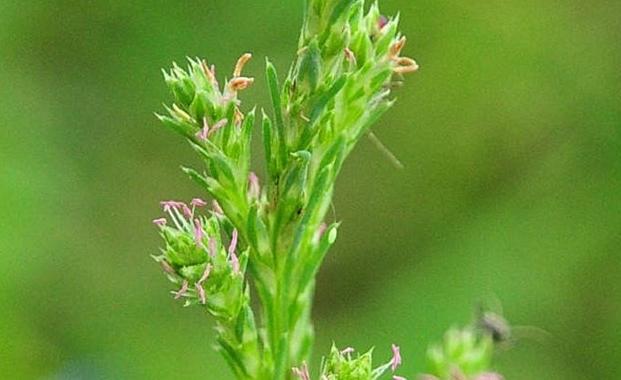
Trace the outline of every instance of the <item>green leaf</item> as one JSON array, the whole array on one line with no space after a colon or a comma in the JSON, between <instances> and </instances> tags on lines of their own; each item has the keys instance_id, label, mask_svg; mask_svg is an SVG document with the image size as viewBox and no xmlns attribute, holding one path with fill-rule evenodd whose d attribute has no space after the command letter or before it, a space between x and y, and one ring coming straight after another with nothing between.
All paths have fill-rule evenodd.
<instances>
[{"instance_id":1,"label":"green leaf","mask_svg":"<svg viewBox=\"0 0 621 380\"><path fill-rule=\"evenodd\" d=\"M279 141L279 157L282 166L286 162L287 148L286 134L284 128L284 119L283 119L278 77L274 65L268 60L266 60L266 75L273 108Z\"/></svg>"},{"instance_id":2,"label":"green leaf","mask_svg":"<svg viewBox=\"0 0 621 380\"><path fill-rule=\"evenodd\" d=\"M277 176L278 158L273 156L272 148L273 144L272 123L268 116L263 112L262 128L263 136L263 141L266 164L268 175L271 179L275 179Z\"/></svg>"}]
</instances>

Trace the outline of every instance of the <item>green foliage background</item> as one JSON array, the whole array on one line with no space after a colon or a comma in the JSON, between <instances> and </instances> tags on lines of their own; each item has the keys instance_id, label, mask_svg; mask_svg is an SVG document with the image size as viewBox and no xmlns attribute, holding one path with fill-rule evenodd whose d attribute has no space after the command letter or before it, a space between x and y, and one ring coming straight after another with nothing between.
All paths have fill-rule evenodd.
<instances>
[{"instance_id":1,"label":"green foliage background","mask_svg":"<svg viewBox=\"0 0 621 380\"><path fill-rule=\"evenodd\" d=\"M340 346L377 347L376 357L388 358L391 341L401 344L408 377L424 368L423 352L451 324L469 322L475 302L495 294L502 300L507 318L517 325L538 325L553 336L543 343L523 338L498 357L498 368L510 379L613 379L621 372L621 256L621 130L621 52L619 48L621 3L610 0L581 1L531 0L446 2L426 0L384 0L383 11L402 14L402 29L410 38L405 53L416 58L422 67L397 94L400 101L374 131L402 160L407 168L399 172L365 139L345 166L335 197L336 217L344 222L338 240L321 273L316 298L317 354L327 353L333 338ZM269 55L283 74L294 52L301 16L300 1L255 0L149 1L0 1L0 378L107 379L231 379L222 359L210 350L212 332L198 310L184 310L167 295L170 286L149 257L160 243L150 220L159 215L158 201L165 198L190 198L199 189L178 170L181 163L196 163L187 145L160 126L153 114L168 97L159 69L187 56L206 56L225 76L241 53L250 50L256 57L247 70L259 80L245 95L246 106L266 99L262 57Z\"/></svg>"}]
</instances>

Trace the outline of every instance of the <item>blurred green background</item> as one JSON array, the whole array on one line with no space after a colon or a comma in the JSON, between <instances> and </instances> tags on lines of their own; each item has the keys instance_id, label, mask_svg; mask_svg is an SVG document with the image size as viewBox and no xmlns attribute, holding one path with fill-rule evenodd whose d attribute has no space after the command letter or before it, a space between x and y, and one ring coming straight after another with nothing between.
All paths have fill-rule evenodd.
<instances>
[{"instance_id":1,"label":"blurred green background","mask_svg":"<svg viewBox=\"0 0 621 380\"><path fill-rule=\"evenodd\" d=\"M510 379L617 379L621 373L621 148L621 30L619 1L527 0L449 2L425 0L384 0L381 7L388 15L401 11L403 32L410 38L405 54L416 57L422 67L397 93L399 102L374 131L407 166L399 172L365 139L343 169L335 199L337 217L343 221L339 239L320 275L316 299L317 356L328 351L331 341L364 349L375 345L377 358L388 359L390 342L400 343L405 360L403 374L411 378L424 367L423 356L428 342L439 340L448 326L469 323L475 303L494 294L503 302L505 316L516 325L536 325L553 335L545 342L524 338L498 356L497 367ZM211 351L212 332L207 318L195 309L183 309L167 295L170 286L148 254L156 252L160 240L150 221L160 214L158 200L202 195L178 168L196 161L184 142L160 126L153 115L169 97L159 69L183 61L186 55L206 57L226 75L241 52L252 51L256 58L247 68L259 81L245 95L245 104L264 104L263 57L269 54L283 73L294 53L301 16L301 1L264 0L138 1L0 1L0 379L232 379L220 357Z\"/></svg>"}]
</instances>

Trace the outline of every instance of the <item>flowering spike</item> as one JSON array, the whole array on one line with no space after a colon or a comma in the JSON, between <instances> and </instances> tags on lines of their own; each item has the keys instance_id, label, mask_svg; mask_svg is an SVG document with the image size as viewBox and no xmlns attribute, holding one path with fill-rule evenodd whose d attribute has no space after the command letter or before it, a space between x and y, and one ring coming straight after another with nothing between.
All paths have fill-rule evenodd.
<instances>
[{"instance_id":1,"label":"flowering spike","mask_svg":"<svg viewBox=\"0 0 621 380\"><path fill-rule=\"evenodd\" d=\"M400 349L398 345L392 344L392 353L393 355L391 361L391 370L394 372L402 363L402 359L400 353Z\"/></svg>"},{"instance_id":2,"label":"flowering spike","mask_svg":"<svg viewBox=\"0 0 621 380\"><path fill-rule=\"evenodd\" d=\"M308 365L312 325L310 318L312 287L321 264L337 233L337 224L329 228L322 222L329 211L336 179L346 157L374 123L394 102L389 96L399 75L414 71L419 67L413 59L400 56L406 41L397 31L398 18L383 17L377 4L365 6L365 0L307 0L305 17L296 55L286 77L279 77L273 65L267 61L266 77L272 117L265 116L262 125L267 174L263 182L251 171L253 140L254 111L244 113L238 93L254 83L255 79L242 73L252 56L249 52L240 56L235 65L232 77L220 86L216 78L215 68L202 59L188 59L189 66L185 71L175 64L164 76L176 102L167 108L169 115L159 117L168 127L179 133L197 147L205 167L201 170L183 169L214 198L212 212L200 217L195 208L207 206L204 200L196 198L187 204L173 201L162 202L171 228L164 227L165 219L153 221L160 227L165 244L163 255L157 257L172 281L181 286L175 297L186 297L186 305L210 304L206 311L216 319L219 346L240 378L296 378L310 380ZM374 369L371 352L360 354L349 347L341 351L334 348L321 369L320 379L377 379L397 369L401 362L399 348L393 344L393 358ZM261 310L262 315L255 319L253 310ZM405 380L394 373L393 380ZM247 276L240 271L250 268Z\"/></svg>"}]
</instances>

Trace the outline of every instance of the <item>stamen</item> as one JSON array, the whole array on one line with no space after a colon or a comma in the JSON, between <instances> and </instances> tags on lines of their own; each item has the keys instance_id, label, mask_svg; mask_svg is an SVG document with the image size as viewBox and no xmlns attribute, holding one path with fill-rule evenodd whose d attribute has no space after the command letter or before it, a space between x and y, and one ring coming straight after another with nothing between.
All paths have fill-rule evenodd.
<instances>
[{"instance_id":1,"label":"stamen","mask_svg":"<svg viewBox=\"0 0 621 380\"><path fill-rule=\"evenodd\" d=\"M231 240L228 250L229 254L234 254L235 250L236 250L238 237L238 233L237 229L234 229L232 233Z\"/></svg>"},{"instance_id":2,"label":"stamen","mask_svg":"<svg viewBox=\"0 0 621 380\"><path fill-rule=\"evenodd\" d=\"M245 89L252 85L254 81L254 78L244 77L237 77L232 79L229 83L229 87L233 92L237 92Z\"/></svg>"},{"instance_id":3,"label":"stamen","mask_svg":"<svg viewBox=\"0 0 621 380\"><path fill-rule=\"evenodd\" d=\"M202 275L198 282L196 283L201 284L208 278L212 268L212 265L208 263L206 266L205 270Z\"/></svg>"},{"instance_id":4,"label":"stamen","mask_svg":"<svg viewBox=\"0 0 621 380\"><path fill-rule=\"evenodd\" d=\"M184 280L180 289L176 292L175 293L174 299L178 299L185 295L187 293L188 287L189 285L187 280Z\"/></svg>"},{"instance_id":5,"label":"stamen","mask_svg":"<svg viewBox=\"0 0 621 380\"><path fill-rule=\"evenodd\" d=\"M249 53L245 53L239 58L237 62L234 70L233 77L239 77L246 63L252 58L252 54Z\"/></svg>"},{"instance_id":6,"label":"stamen","mask_svg":"<svg viewBox=\"0 0 621 380\"><path fill-rule=\"evenodd\" d=\"M202 223L199 219L195 219L194 222L194 232L195 240L197 245L202 245L203 235L204 237Z\"/></svg>"},{"instance_id":7,"label":"stamen","mask_svg":"<svg viewBox=\"0 0 621 380\"><path fill-rule=\"evenodd\" d=\"M356 64L356 58L354 52L350 49L346 47L344 50L344 53L346 58L350 63L355 64Z\"/></svg>"},{"instance_id":8,"label":"stamen","mask_svg":"<svg viewBox=\"0 0 621 380\"><path fill-rule=\"evenodd\" d=\"M176 272L172 266L166 260L162 260L161 259L160 264L164 272L171 275L176 275Z\"/></svg>"},{"instance_id":9,"label":"stamen","mask_svg":"<svg viewBox=\"0 0 621 380\"><path fill-rule=\"evenodd\" d=\"M391 360L391 370L394 372L402 363L402 359L400 353L400 349L398 345L392 344L392 352L393 356Z\"/></svg>"},{"instance_id":10,"label":"stamen","mask_svg":"<svg viewBox=\"0 0 621 380\"><path fill-rule=\"evenodd\" d=\"M204 305L206 304L206 296L205 291L201 284L200 283L196 283L195 286L195 288L197 292L200 303Z\"/></svg>"},{"instance_id":11,"label":"stamen","mask_svg":"<svg viewBox=\"0 0 621 380\"><path fill-rule=\"evenodd\" d=\"M390 48L389 57L390 59L394 59L398 57L405 44L407 40L405 36L403 36L393 44Z\"/></svg>"},{"instance_id":12,"label":"stamen","mask_svg":"<svg viewBox=\"0 0 621 380\"><path fill-rule=\"evenodd\" d=\"M195 198L190 202L192 206L197 207L203 207L207 205L207 202L199 198Z\"/></svg>"},{"instance_id":13,"label":"stamen","mask_svg":"<svg viewBox=\"0 0 621 380\"><path fill-rule=\"evenodd\" d=\"M227 125L228 123L228 119L222 119L212 126L210 132L209 130L209 135L211 135L221 128Z\"/></svg>"},{"instance_id":14,"label":"stamen","mask_svg":"<svg viewBox=\"0 0 621 380\"><path fill-rule=\"evenodd\" d=\"M153 223L159 227L161 227L165 226L167 222L166 218L158 218L153 220Z\"/></svg>"},{"instance_id":15,"label":"stamen","mask_svg":"<svg viewBox=\"0 0 621 380\"><path fill-rule=\"evenodd\" d=\"M292 369L293 374L299 378L301 380L310 380L310 376L307 364L304 362L300 368L295 367L293 368Z\"/></svg>"},{"instance_id":16,"label":"stamen","mask_svg":"<svg viewBox=\"0 0 621 380\"><path fill-rule=\"evenodd\" d=\"M205 116L203 119L203 126L195 135L199 140L206 141L209 135L210 130L207 119Z\"/></svg>"}]
</instances>

